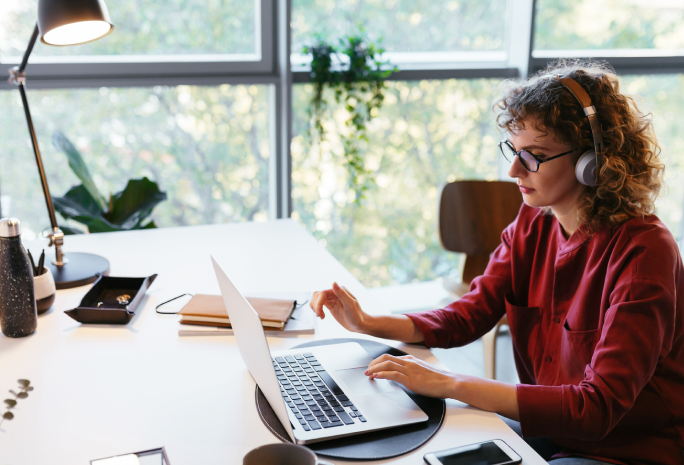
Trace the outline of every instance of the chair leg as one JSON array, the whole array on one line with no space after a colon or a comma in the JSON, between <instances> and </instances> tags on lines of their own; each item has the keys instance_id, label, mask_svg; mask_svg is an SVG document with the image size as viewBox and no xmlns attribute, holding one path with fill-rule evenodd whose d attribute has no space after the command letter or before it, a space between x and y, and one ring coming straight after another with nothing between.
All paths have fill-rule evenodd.
<instances>
[{"instance_id":1,"label":"chair leg","mask_svg":"<svg viewBox=\"0 0 684 465\"><path fill-rule=\"evenodd\" d=\"M501 322L497 324L495 327L482 337L483 347L484 365L485 377L491 379L496 379L496 340Z\"/></svg>"}]
</instances>

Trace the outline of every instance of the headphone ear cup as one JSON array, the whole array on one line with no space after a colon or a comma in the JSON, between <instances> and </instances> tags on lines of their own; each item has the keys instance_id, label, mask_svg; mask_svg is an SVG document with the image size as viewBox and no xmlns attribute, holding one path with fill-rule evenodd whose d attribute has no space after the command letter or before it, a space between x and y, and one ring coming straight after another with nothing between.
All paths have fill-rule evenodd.
<instances>
[{"instance_id":1,"label":"headphone ear cup","mask_svg":"<svg viewBox=\"0 0 684 465\"><path fill-rule=\"evenodd\" d=\"M589 186L597 186L597 180L595 171L596 169L596 155L594 150L590 150L581 155L576 164L575 170L576 178L581 184Z\"/></svg>"}]
</instances>

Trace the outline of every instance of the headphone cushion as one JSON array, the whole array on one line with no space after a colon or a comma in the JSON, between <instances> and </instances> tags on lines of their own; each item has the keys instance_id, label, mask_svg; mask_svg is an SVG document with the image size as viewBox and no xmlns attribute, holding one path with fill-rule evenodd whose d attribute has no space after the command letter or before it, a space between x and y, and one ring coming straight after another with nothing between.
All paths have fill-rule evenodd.
<instances>
[{"instance_id":1,"label":"headphone cushion","mask_svg":"<svg viewBox=\"0 0 684 465\"><path fill-rule=\"evenodd\" d=\"M589 186L597 186L597 180L595 171L596 167L596 154L594 150L589 150L583 154L577 161L575 169L576 178L581 184Z\"/></svg>"}]
</instances>

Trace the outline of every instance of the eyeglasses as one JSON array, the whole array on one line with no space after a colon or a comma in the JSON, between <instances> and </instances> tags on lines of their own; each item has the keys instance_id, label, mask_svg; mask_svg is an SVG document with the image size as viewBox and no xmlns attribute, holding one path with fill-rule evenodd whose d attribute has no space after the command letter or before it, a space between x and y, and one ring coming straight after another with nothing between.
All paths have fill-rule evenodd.
<instances>
[{"instance_id":1,"label":"eyeglasses","mask_svg":"<svg viewBox=\"0 0 684 465\"><path fill-rule=\"evenodd\" d=\"M540 163L541 164L575 152L575 150L571 150L542 160L527 150L516 151L508 140L504 140L499 143L500 151L506 160L512 163L515 159L516 156L518 156L523 166L530 172L538 172Z\"/></svg>"}]
</instances>

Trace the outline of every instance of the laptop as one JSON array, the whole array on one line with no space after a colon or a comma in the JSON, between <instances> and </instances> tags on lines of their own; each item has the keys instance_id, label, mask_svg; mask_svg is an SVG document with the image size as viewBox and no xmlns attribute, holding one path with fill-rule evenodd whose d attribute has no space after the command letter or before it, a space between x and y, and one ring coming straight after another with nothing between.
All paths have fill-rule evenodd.
<instances>
[{"instance_id":1,"label":"laptop","mask_svg":"<svg viewBox=\"0 0 684 465\"><path fill-rule=\"evenodd\" d=\"M311 443L378 430L427 421L428 417L396 383L386 380L370 380L364 373L372 359L358 343L345 343L275 352L271 353L259 318L256 312L231 281L213 257L211 257L216 275L242 359L293 442L297 444Z\"/></svg>"}]
</instances>

